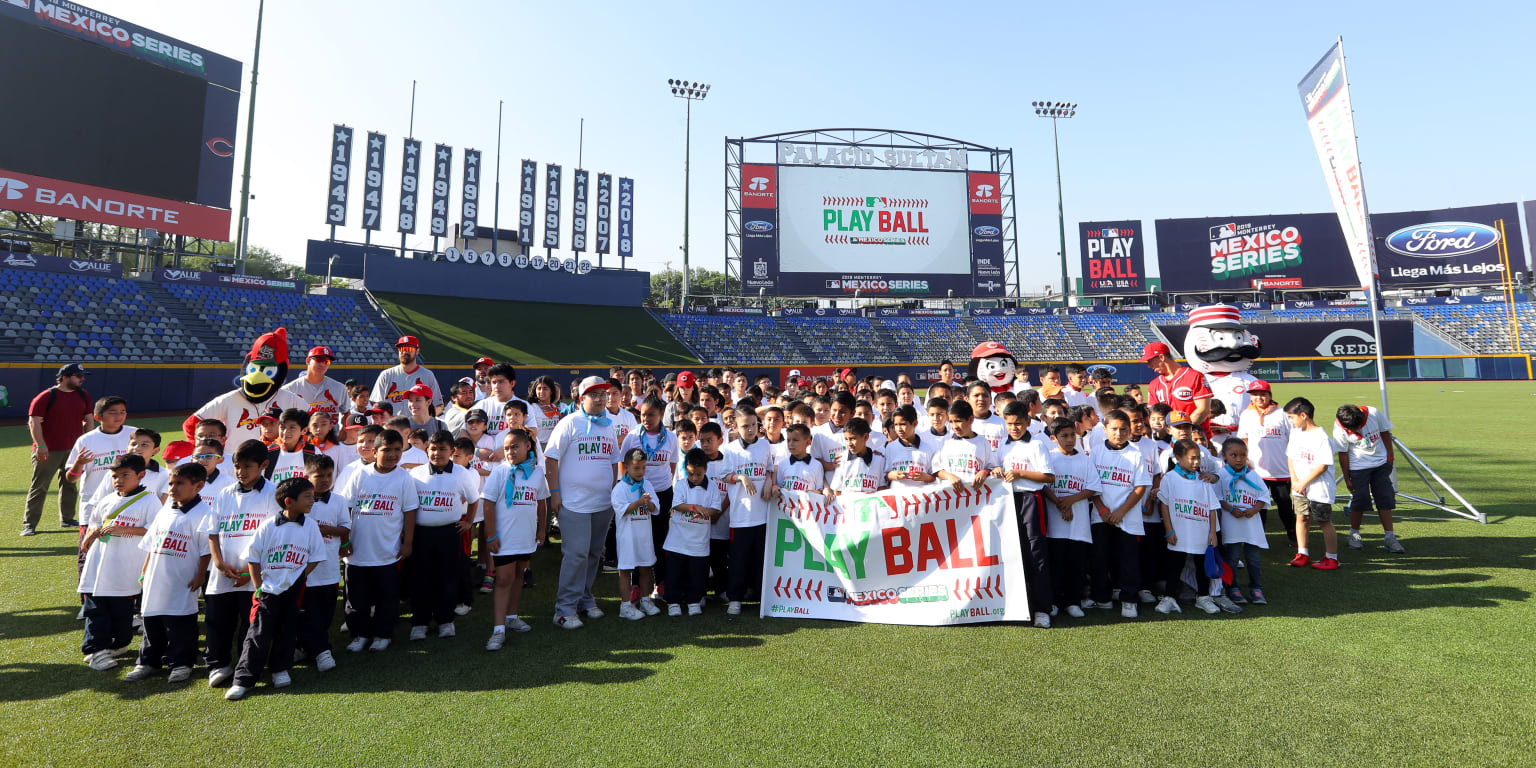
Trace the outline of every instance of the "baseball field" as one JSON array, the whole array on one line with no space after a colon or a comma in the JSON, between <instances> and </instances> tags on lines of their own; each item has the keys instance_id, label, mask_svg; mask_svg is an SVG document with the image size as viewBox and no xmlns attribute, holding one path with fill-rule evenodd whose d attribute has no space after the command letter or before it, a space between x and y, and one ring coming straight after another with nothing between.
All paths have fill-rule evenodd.
<instances>
[{"instance_id":1,"label":"baseball field","mask_svg":"<svg viewBox=\"0 0 1536 768\"><path fill-rule=\"evenodd\" d=\"M1014 623L941 628L849 624L725 615L713 604L701 618L618 619L615 574L599 577L600 603L610 615L572 633L549 624L559 552L545 550L534 563L540 586L524 597L524 614L535 627L495 655L482 650L491 620L484 595L453 638L397 643L385 653L338 654L339 667L323 676L307 665L296 668L292 687L230 704L208 687L199 668L190 684L122 681L132 661L106 673L81 664L73 531L61 530L51 497L38 537L17 538L30 468L25 427L0 427L0 766L384 766L975 765L1508 766L1536 764L1536 609L1536 507L1531 489L1536 457L1526 432L1536 420L1536 383L1450 383L1392 384L1392 413L1397 435L1489 516L1487 525L1412 506L1400 509L1403 556L1383 552L1379 525L1368 517L1364 552L1343 550L1343 569L1332 573L1284 567L1291 553L1273 520L1264 565L1269 603L1238 614L1119 617L1118 611L1094 611L1045 631ZM1341 403L1377 403L1374 383L1281 384L1276 399L1305 395L1317 403L1321 421ZM133 419L128 422L178 435L180 417ZM1403 486L1424 495L1415 477L1404 469Z\"/></svg>"}]
</instances>

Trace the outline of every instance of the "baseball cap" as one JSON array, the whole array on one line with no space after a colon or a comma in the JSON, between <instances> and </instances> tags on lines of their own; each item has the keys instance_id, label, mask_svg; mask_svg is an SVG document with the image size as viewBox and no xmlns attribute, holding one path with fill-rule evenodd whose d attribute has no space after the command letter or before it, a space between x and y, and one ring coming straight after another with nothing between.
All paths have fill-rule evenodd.
<instances>
[{"instance_id":1,"label":"baseball cap","mask_svg":"<svg viewBox=\"0 0 1536 768\"><path fill-rule=\"evenodd\" d=\"M879 389L884 389L895 390L896 386L895 381L887 379L879 382Z\"/></svg>"},{"instance_id":2,"label":"baseball cap","mask_svg":"<svg viewBox=\"0 0 1536 768\"><path fill-rule=\"evenodd\" d=\"M601 389L605 390L611 387L607 379L599 376L590 376L581 380L577 387L578 391L578 396L586 396L589 392Z\"/></svg>"},{"instance_id":3,"label":"baseball cap","mask_svg":"<svg viewBox=\"0 0 1536 768\"><path fill-rule=\"evenodd\" d=\"M494 361L488 357L479 357L474 363L473 367L478 368L481 366L490 366L494 365Z\"/></svg>"},{"instance_id":4,"label":"baseball cap","mask_svg":"<svg viewBox=\"0 0 1536 768\"><path fill-rule=\"evenodd\" d=\"M788 377L792 378L797 378L801 376L801 371L798 369L791 369L788 373Z\"/></svg>"},{"instance_id":5,"label":"baseball cap","mask_svg":"<svg viewBox=\"0 0 1536 768\"><path fill-rule=\"evenodd\" d=\"M386 402L372 402L365 411L365 414L372 414L376 413L388 415L393 415L393 410L392 405Z\"/></svg>"},{"instance_id":6,"label":"baseball cap","mask_svg":"<svg viewBox=\"0 0 1536 768\"><path fill-rule=\"evenodd\" d=\"M60 367L56 374L56 378L61 378L66 376L79 375L87 375L87 372L81 364L77 363L69 363Z\"/></svg>"},{"instance_id":7,"label":"baseball cap","mask_svg":"<svg viewBox=\"0 0 1536 768\"><path fill-rule=\"evenodd\" d=\"M194 445L192 441L186 440L178 440L167 443L162 454L166 465L173 465L182 459L192 455L194 451Z\"/></svg>"},{"instance_id":8,"label":"baseball cap","mask_svg":"<svg viewBox=\"0 0 1536 768\"><path fill-rule=\"evenodd\" d=\"M974 348L971 357L973 360L980 359L997 355L1007 355L1011 356L1011 354L1002 343L994 341L987 341L980 344Z\"/></svg>"},{"instance_id":9,"label":"baseball cap","mask_svg":"<svg viewBox=\"0 0 1536 768\"><path fill-rule=\"evenodd\" d=\"M335 356L329 347L325 346L316 346L309 350L306 359L324 358L331 361L335 361Z\"/></svg>"},{"instance_id":10,"label":"baseball cap","mask_svg":"<svg viewBox=\"0 0 1536 768\"><path fill-rule=\"evenodd\" d=\"M690 371L685 370L678 374L676 380L677 386L684 387L694 387L696 384L695 374Z\"/></svg>"},{"instance_id":11,"label":"baseball cap","mask_svg":"<svg viewBox=\"0 0 1536 768\"><path fill-rule=\"evenodd\" d=\"M1189 418L1188 414L1182 411L1171 411L1168 417L1168 422L1169 426L1181 426L1186 425L1193 426L1193 422Z\"/></svg>"},{"instance_id":12,"label":"baseball cap","mask_svg":"<svg viewBox=\"0 0 1536 768\"><path fill-rule=\"evenodd\" d=\"M1156 357L1160 355L1167 355L1172 356L1171 350L1167 344L1160 342L1153 342L1144 346L1142 352L1142 362L1149 362Z\"/></svg>"},{"instance_id":13,"label":"baseball cap","mask_svg":"<svg viewBox=\"0 0 1536 768\"><path fill-rule=\"evenodd\" d=\"M488 413L483 409L475 408L467 411L465 418L465 422L477 422L488 423Z\"/></svg>"},{"instance_id":14,"label":"baseball cap","mask_svg":"<svg viewBox=\"0 0 1536 768\"><path fill-rule=\"evenodd\" d=\"M419 384L407 390L407 395L411 397L421 397L431 402L433 395L432 390L427 386Z\"/></svg>"},{"instance_id":15,"label":"baseball cap","mask_svg":"<svg viewBox=\"0 0 1536 768\"><path fill-rule=\"evenodd\" d=\"M270 420L276 422L280 422L283 409L274 403L267 408L257 419L258 422L264 420Z\"/></svg>"},{"instance_id":16,"label":"baseball cap","mask_svg":"<svg viewBox=\"0 0 1536 768\"><path fill-rule=\"evenodd\" d=\"M1247 387L1247 392L1251 393L1256 392L1271 392L1271 386L1267 381L1261 380L1255 380Z\"/></svg>"},{"instance_id":17,"label":"baseball cap","mask_svg":"<svg viewBox=\"0 0 1536 768\"><path fill-rule=\"evenodd\" d=\"M404 335L398 339L395 345L397 347L407 346L419 348L420 344L416 336L409 335Z\"/></svg>"},{"instance_id":18,"label":"baseball cap","mask_svg":"<svg viewBox=\"0 0 1536 768\"><path fill-rule=\"evenodd\" d=\"M367 416L363 414L350 413L343 419L342 428L342 432L352 431L361 429L369 424Z\"/></svg>"}]
</instances>

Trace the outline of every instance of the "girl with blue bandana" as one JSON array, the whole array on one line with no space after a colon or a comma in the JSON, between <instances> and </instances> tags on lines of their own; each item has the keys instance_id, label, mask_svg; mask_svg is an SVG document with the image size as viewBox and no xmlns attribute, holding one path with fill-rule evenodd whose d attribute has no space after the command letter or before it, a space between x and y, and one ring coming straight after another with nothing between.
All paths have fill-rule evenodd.
<instances>
[{"instance_id":1,"label":"girl with blue bandana","mask_svg":"<svg viewBox=\"0 0 1536 768\"><path fill-rule=\"evenodd\" d=\"M1220 513L1229 507L1217 485L1201 480L1201 448L1190 439L1180 439L1172 448L1176 462L1172 469L1163 476L1158 492L1159 510L1163 520L1168 550L1175 555L1166 562L1164 595L1154 609L1163 614L1181 612L1176 600L1188 555L1203 556L1208 546L1217 546ZM1220 579L1213 582L1206 576L1202 560L1194 568L1197 584L1196 607L1211 615L1221 611L1240 612L1241 608L1230 602L1222 593Z\"/></svg>"},{"instance_id":2,"label":"girl with blue bandana","mask_svg":"<svg viewBox=\"0 0 1536 768\"><path fill-rule=\"evenodd\" d=\"M660 612L649 596L653 587L652 568L656 561L652 536L651 518L659 514L658 493L647 478L647 454L642 448L631 448L623 454L623 473L609 496L615 517L617 558L619 575L620 618L637 620Z\"/></svg>"},{"instance_id":3,"label":"girl with blue bandana","mask_svg":"<svg viewBox=\"0 0 1536 768\"><path fill-rule=\"evenodd\" d=\"M530 626L518 617L522 579L518 578L545 536L548 520L547 500L551 494L543 469L533 455L535 439L527 428L508 429L503 438L506 461L496 465L486 479L481 495L486 535L486 544L491 548L494 571L493 632L485 647L489 651L501 650L507 631L528 632Z\"/></svg>"},{"instance_id":4,"label":"girl with blue bandana","mask_svg":"<svg viewBox=\"0 0 1536 768\"><path fill-rule=\"evenodd\" d=\"M1267 485L1257 471L1249 466L1246 441L1230 436L1222 446L1223 471L1217 487L1224 495L1230 509L1225 509L1221 515L1222 555L1227 564L1235 564L1240 559L1245 563L1248 576L1249 595L1254 604L1266 604L1261 579L1260 550L1267 549L1262 513L1273 501ZM1235 584L1227 589L1228 598L1240 605L1250 601Z\"/></svg>"}]
</instances>

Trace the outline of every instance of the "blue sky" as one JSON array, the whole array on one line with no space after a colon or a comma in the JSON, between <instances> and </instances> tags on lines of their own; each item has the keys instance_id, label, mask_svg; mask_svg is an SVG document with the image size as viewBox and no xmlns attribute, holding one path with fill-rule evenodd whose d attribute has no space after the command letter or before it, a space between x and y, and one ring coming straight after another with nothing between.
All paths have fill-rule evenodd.
<instances>
[{"instance_id":1,"label":"blue sky","mask_svg":"<svg viewBox=\"0 0 1536 768\"><path fill-rule=\"evenodd\" d=\"M393 222L401 137L407 134L411 81L418 80L415 137L427 142L495 151L497 99L504 99L502 226L515 226L515 178L520 158L577 166L579 119L585 118L584 166L636 179L636 267L679 266L682 237L684 104L665 89L668 76L712 83L710 96L693 110L692 264L720 270L723 251L723 138L823 127L876 127L931 133L1014 149L1020 256L1026 294L1057 280L1056 192L1050 121L1034 117L1030 100L1075 100L1079 115L1062 124L1061 145L1069 261L1076 276L1075 222L1089 220L1212 216L1329 210L1329 199L1299 105L1296 83L1339 35L1344 35L1369 201L1374 212L1513 201L1536 196L1536 152L1532 145L1535 11L1526 3L914 3L302 2L275 0L266 9L253 166L251 239L301 263L307 238L324 238L324 176L333 122L390 135L385 220ZM256 0L94 0L94 8L244 61L249 76ZM346 239L359 240L356 182Z\"/></svg>"}]
</instances>

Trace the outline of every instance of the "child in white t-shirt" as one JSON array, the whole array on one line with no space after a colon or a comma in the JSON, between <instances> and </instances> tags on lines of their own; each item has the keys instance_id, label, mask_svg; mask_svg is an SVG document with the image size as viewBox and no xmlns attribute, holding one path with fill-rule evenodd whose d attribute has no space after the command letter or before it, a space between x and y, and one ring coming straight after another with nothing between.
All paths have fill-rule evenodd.
<instances>
[{"instance_id":1,"label":"child in white t-shirt","mask_svg":"<svg viewBox=\"0 0 1536 768\"><path fill-rule=\"evenodd\" d=\"M611 492L610 499L615 515L617 561L621 619L637 620L660 613L649 596L653 588L652 568L656 561L650 517L660 513L656 490L646 478L647 456L643 449L635 447L622 454L622 476Z\"/></svg>"},{"instance_id":2,"label":"child in white t-shirt","mask_svg":"<svg viewBox=\"0 0 1536 768\"><path fill-rule=\"evenodd\" d=\"M258 440L250 439L236 447L233 459L235 483L226 487L215 500L210 513L204 517L201 532L208 536L210 551L210 575L204 596L206 646L204 654L211 686L220 685L232 679L236 662L248 630L253 584L246 566L245 554L249 540L266 519L280 512L274 497L274 486L262 477L269 449Z\"/></svg>"},{"instance_id":3,"label":"child in white t-shirt","mask_svg":"<svg viewBox=\"0 0 1536 768\"><path fill-rule=\"evenodd\" d=\"M283 411L280 417L278 443L270 448L265 476L274 486L291 477L304 477L306 457L319 451L305 439L310 416L307 412L296 408L290 408Z\"/></svg>"},{"instance_id":4,"label":"child in white t-shirt","mask_svg":"<svg viewBox=\"0 0 1536 768\"><path fill-rule=\"evenodd\" d=\"M1047 452L1042 441L1036 440L1028 430L1029 422L1027 406L1013 399L1003 407L1006 434L998 452L998 462L1004 484L1013 492L1021 551L1024 557L1030 609L1035 627L1050 628L1050 612L1053 600L1047 540L1044 534L1042 500L1039 495L1045 485L1054 483Z\"/></svg>"},{"instance_id":5,"label":"child in white t-shirt","mask_svg":"<svg viewBox=\"0 0 1536 768\"><path fill-rule=\"evenodd\" d=\"M1289 562L1292 567L1310 567L1330 571L1339 569L1336 531L1332 519L1332 506L1336 499L1336 481L1334 470L1333 455L1337 449L1326 430L1314 422L1314 405L1305 398L1297 397L1288 402L1284 409L1290 422L1291 431L1286 451L1288 470L1292 483L1292 502L1296 512L1297 555ZM1308 549L1308 528L1311 521L1317 522L1324 541L1325 557L1315 562L1311 561Z\"/></svg>"},{"instance_id":6,"label":"child in white t-shirt","mask_svg":"<svg viewBox=\"0 0 1536 768\"><path fill-rule=\"evenodd\" d=\"M901 405L888 416L894 430L894 439L886 443L884 452L887 460L887 479L892 489L913 489L925 487L938 479L931 472L933 458L938 447L942 446L943 438L922 437L918 433L919 421L916 409L910 405Z\"/></svg>"},{"instance_id":7,"label":"child in white t-shirt","mask_svg":"<svg viewBox=\"0 0 1536 768\"><path fill-rule=\"evenodd\" d=\"M1393 425L1382 412L1371 406L1346 404L1338 408L1331 437L1337 449L1339 471L1351 495L1349 546L1352 550L1363 550L1365 546L1359 530L1364 516L1374 506L1384 530L1384 549L1390 553L1401 554L1405 551L1395 533L1392 514L1395 509L1395 454L1392 433Z\"/></svg>"},{"instance_id":8,"label":"child in white t-shirt","mask_svg":"<svg viewBox=\"0 0 1536 768\"><path fill-rule=\"evenodd\" d=\"M827 489L827 496L834 498L845 493L874 493L887 486L885 456L870 445L871 427L865 419L855 417L849 419L842 431L846 449Z\"/></svg>"},{"instance_id":9,"label":"child in white t-shirt","mask_svg":"<svg viewBox=\"0 0 1536 768\"><path fill-rule=\"evenodd\" d=\"M138 546L147 553L141 575L144 636L136 666L124 679L130 683L157 674L165 665L170 667L169 682L182 682L190 679L198 638L198 593L207 580L209 553L207 536L198 534L202 519L210 509L200 496L208 472L200 463L180 465L170 471L169 499L151 521Z\"/></svg>"},{"instance_id":10,"label":"child in white t-shirt","mask_svg":"<svg viewBox=\"0 0 1536 768\"><path fill-rule=\"evenodd\" d=\"M1208 546L1216 546L1220 514L1227 505L1215 487L1200 478L1201 449L1192 440L1177 441L1173 448L1177 465L1163 477L1159 487L1159 509L1164 522L1166 544L1170 552L1180 553L1167 561L1165 593L1154 610L1161 613L1181 612L1177 600L1182 574L1190 556L1195 557L1194 569L1197 582L1196 606L1210 615L1224 610L1235 614L1242 609L1222 594L1221 580L1207 577L1202 558Z\"/></svg>"},{"instance_id":11,"label":"child in white t-shirt","mask_svg":"<svg viewBox=\"0 0 1536 768\"><path fill-rule=\"evenodd\" d=\"M152 429L137 428L130 440L130 450L142 456L146 463L146 473L143 484L155 495L157 500L163 503L168 492L170 477L169 469L162 466L155 458L160 449L162 438L160 433Z\"/></svg>"},{"instance_id":12,"label":"child in white t-shirt","mask_svg":"<svg viewBox=\"0 0 1536 768\"><path fill-rule=\"evenodd\" d=\"M693 448L685 454L684 464L685 478L676 487L668 534L663 546L667 553L668 616L682 616L684 603L690 616L700 615L708 582L711 548L710 531L713 520L722 516L725 506L716 481L708 477L709 458L702 448Z\"/></svg>"},{"instance_id":13,"label":"child in white t-shirt","mask_svg":"<svg viewBox=\"0 0 1536 768\"><path fill-rule=\"evenodd\" d=\"M1224 492L1226 504L1221 516L1220 526L1223 559L1234 568L1240 560L1246 567L1250 595L1254 604L1266 604L1262 585L1260 553L1267 545L1262 516L1263 510L1272 502L1268 486L1256 470L1249 465L1246 441L1231 435L1222 445L1223 470L1217 488ZM1235 584L1227 589L1227 597L1240 606L1250 601Z\"/></svg>"},{"instance_id":14,"label":"child in white t-shirt","mask_svg":"<svg viewBox=\"0 0 1536 768\"><path fill-rule=\"evenodd\" d=\"M126 650L133 637L132 621L135 599L141 591L138 579L142 572L146 553L138 545L161 504L143 484L145 464L141 456L130 453L117 457L107 469L114 492L89 507L84 520L86 530L81 546L85 557L77 589L84 599L85 628L81 650L92 669L102 671L117 667L115 656Z\"/></svg>"},{"instance_id":15,"label":"child in white t-shirt","mask_svg":"<svg viewBox=\"0 0 1536 768\"><path fill-rule=\"evenodd\" d=\"M948 416L950 436L934 455L932 464L933 472L939 480L950 483L955 491L962 491L968 486L972 489L980 489L998 465L990 442L975 430L974 412L971 404L963 400L957 400L950 404Z\"/></svg>"},{"instance_id":16,"label":"child in white t-shirt","mask_svg":"<svg viewBox=\"0 0 1536 768\"><path fill-rule=\"evenodd\" d=\"M1042 489L1047 515L1046 533L1049 551L1053 606L1076 619L1085 615L1080 603L1092 544L1093 498L1103 490L1099 474L1091 457L1077 449L1075 426L1070 419L1058 417L1047 428L1046 433L1057 447L1049 455L1053 483Z\"/></svg>"},{"instance_id":17,"label":"child in white t-shirt","mask_svg":"<svg viewBox=\"0 0 1536 768\"><path fill-rule=\"evenodd\" d=\"M1142 501L1152 484L1141 450L1131 444L1132 431L1129 418L1122 410L1114 409L1103 418L1104 439L1089 452L1100 475L1102 493L1094 503L1098 512L1091 532L1093 539L1090 564L1091 592L1095 607L1112 609L1116 585L1123 618L1137 618L1141 582L1139 537L1143 535ZM1092 415L1092 406L1083 406L1078 410ZM1111 584L1118 568L1118 585ZM1089 421L1079 420L1079 430Z\"/></svg>"},{"instance_id":18,"label":"child in white t-shirt","mask_svg":"<svg viewBox=\"0 0 1536 768\"><path fill-rule=\"evenodd\" d=\"M760 598L763 559L766 542L768 507L764 492L772 483L771 476L775 462L772 447L759 432L759 422L754 408L745 402L730 414L734 420L736 437L723 448L728 464L726 477L730 531L728 597L726 612L731 615L739 615L742 601L754 601Z\"/></svg>"},{"instance_id":19,"label":"child in white t-shirt","mask_svg":"<svg viewBox=\"0 0 1536 768\"><path fill-rule=\"evenodd\" d=\"M486 532L484 545L490 552L494 569L493 628L486 645L487 651L498 651L504 646L506 631L527 632L532 628L519 617L521 591L523 586L521 575L547 534L549 489L543 466L532 456L537 441L529 429L508 429L502 439L502 450L507 460L493 466L481 491L483 523Z\"/></svg>"},{"instance_id":20,"label":"child in white t-shirt","mask_svg":"<svg viewBox=\"0 0 1536 768\"><path fill-rule=\"evenodd\" d=\"M345 620L353 639L346 649L355 653L363 650L382 651L389 647L399 614L400 590L399 561L410 557L413 544L416 514L419 502L417 483L400 464L404 441L396 430L386 429L374 439L375 462L361 467L349 477L340 492L351 503L350 547L343 547L347 593Z\"/></svg>"},{"instance_id":21,"label":"child in white t-shirt","mask_svg":"<svg viewBox=\"0 0 1536 768\"><path fill-rule=\"evenodd\" d=\"M300 612L300 623L297 644L302 657L312 659L318 672L327 672L336 666L329 637L329 631L339 593L341 570L340 548L350 535L351 518L349 500L335 490L336 467L333 458L323 453L306 457L305 477L314 484L315 501L307 517L315 522L324 541L326 556L308 576Z\"/></svg>"},{"instance_id":22,"label":"child in white t-shirt","mask_svg":"<svg viewBox=\"0 0 1536 768\"><path fill-rule=\"evenodd\" d=\"M777 499L779 490L821 493L824 489L825 477L821 466L810 453L813 437L809 427L801 422L786 427L785 433L788 455L778 460L773 473L773 485L768 488L765 498L771 502Z\"/></svg>"}]
</instances>

